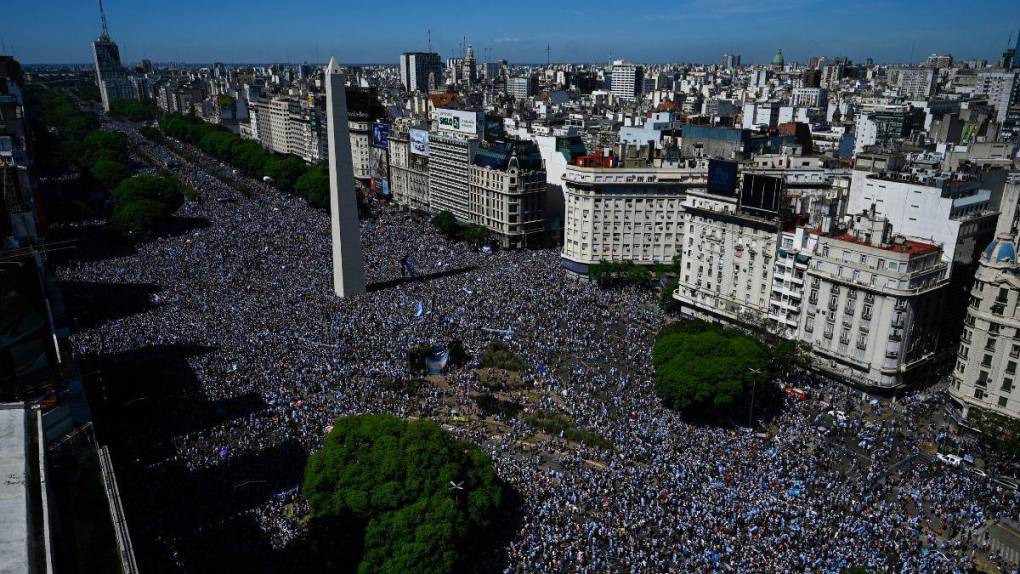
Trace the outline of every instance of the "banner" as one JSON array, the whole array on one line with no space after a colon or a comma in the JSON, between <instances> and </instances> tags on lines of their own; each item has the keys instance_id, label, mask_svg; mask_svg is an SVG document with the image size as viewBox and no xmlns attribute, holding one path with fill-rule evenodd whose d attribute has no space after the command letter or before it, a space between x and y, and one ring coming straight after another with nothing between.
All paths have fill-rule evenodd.
<instances>
[{"instance_id":1,"label":"banner","mask_svg":"<svg viewBox=\"0 0 1020 574\"><path fill-rule=\"evenodd\" d=\"M429 131L418 129L410 129L409 133L410 145L410 152L413 154L423 156L429 156L430 152L429 145Z\"/></svg>"}]
</instances>

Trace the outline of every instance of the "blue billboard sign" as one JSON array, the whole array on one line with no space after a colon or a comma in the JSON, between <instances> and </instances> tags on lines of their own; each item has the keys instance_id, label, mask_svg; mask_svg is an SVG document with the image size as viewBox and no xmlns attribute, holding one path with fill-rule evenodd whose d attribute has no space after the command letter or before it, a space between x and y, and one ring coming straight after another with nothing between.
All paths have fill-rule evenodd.
<instances>
[{"instance_id":1,"label":"blue billboard sign","mask_svg":"<svg viewBox=\"0 0 1020 574\"><path fill-rule=\"evenodd\" d=\"M729 161L710 159L708 168L707 187L709 192L720 195L732 196L736 194L737 180L737 163Z\"/></svg>"},{"instance_id":2,"label":"blue billboard sign","mask_svg":"<svg viewBox=\"0 0 1020 574\"><path fill-rule=\"evenodd\" d=\"M383 124L378 123L373 124L372 135L372 146L383 149L388 149L388 140L389 124Z\"/></svg>"}]
</instances>

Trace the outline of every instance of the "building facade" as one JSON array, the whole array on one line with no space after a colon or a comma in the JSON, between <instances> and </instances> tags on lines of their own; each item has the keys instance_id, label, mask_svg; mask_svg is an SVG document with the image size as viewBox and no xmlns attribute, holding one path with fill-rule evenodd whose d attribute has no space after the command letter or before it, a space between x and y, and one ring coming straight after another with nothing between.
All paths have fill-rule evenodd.
<instances>
[{"instance_id":1,"label":"building facade","mask_svg":"<svg viewBox=\"0 0 1020 574\"><path fill-rule=\"evenodd\" d=\"M683 201L688 189L705 185L704 171L645 167L620 167L613 165L579 165L575 163L567 166L563 175L564 213L564 234L561 258L563 267L577 274L587 274L590 266L601 261L617 262L630 261L644 265L671 263L680 248L682 235Z\"/></svg>"},{"instance_id":2,"label":"building facade","mask_svg":"<svg viewBox=\"0 0 1020 574\"><path fill-rule=\"evenodd\" d=\"M938 246L893 235L890 223L873 212L856 214L849 230L819 236L805 275L806 298L797 339L811 345L812 367L860 386L875 388L897 388L909 384L939 365L944 296L948 284L947 265Z\"/></svg>"},{"instance_id":3,"label":"building facade","mask_svg":"<svg viewBox=\"0 0 1020 574\"><path fill-rule=\"evenodd\" d=\"M1017 261L1015 235L1001 234L983 251L970 296L964 331L958 350L950 392L953 414L962 419L974 419L978 411L987 411L1020 419L1020 393L1017 389L1017 371L1020 360L1020 265Z\"/></svg>"}]
</instances>

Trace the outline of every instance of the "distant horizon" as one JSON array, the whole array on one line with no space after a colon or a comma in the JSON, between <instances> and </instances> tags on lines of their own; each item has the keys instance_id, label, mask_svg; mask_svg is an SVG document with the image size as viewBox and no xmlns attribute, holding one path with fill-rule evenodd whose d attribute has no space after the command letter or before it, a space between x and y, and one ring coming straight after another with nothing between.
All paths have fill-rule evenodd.
<instances>
[{"instance_id":1,"label":"distant horizon","mask_svg":"<svg viewBox=\"0 0 1020 574\"><path fill-rule=\"evenodd\" d=\"M788 61L807 62L810 58L845 56L856 62L873 61L891 64L919 63L932 53L950 53L958 60L978 59L994 62L1020 30L1020 3L1013 0L972 0L963 11L957 1L941 0L884 3L873 0L853 0L836 4L818 0L788 0L768 4L755 0L653 0L626 12L610 14L579 0L564 0L553 5L533 0L518 0L510 12L462 0L449 0L441 10L419 2L395 0L385 19L370 2L339 6L313 0L293 0L285 5L261 0L219 0L213 12L205 2L179 0L172 8L144 1L108 0L104 2L112 39L119 44L124 62L151 61L197 64L217 61L291 63L328 61L330 55L360 65L395 65L400 52L433 50L444 59L463 54L464 45L473 45L477 62L507 61L519 65L542 65L548 45L555 63L598 64L620 58L639 63L718 63L725 53L740 55L745 64L767 64L780 48ZM99 10L95 1L51 0L45 3L17 3L8 11L9 23L0 33L0 50L28 65L72 65L91 63L91 41L100 34Z\"/></svg>"}]
</instances>

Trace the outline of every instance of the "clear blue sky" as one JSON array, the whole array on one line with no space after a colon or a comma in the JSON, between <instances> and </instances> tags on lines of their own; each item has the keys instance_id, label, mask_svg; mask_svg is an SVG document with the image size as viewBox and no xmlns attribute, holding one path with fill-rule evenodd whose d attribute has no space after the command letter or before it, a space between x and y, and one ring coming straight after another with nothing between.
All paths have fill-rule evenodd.
<instances>
[{"instance_id":1,"label":"clear blue sky","mask_svg":"<svg viewBox=\"0 0 1020 574\"><path fill-rule=\"evenodd\" d=\"M1020 0L843 0L654 0L605 3L591 0L516 0L504 3L481 0L353 0L105 0L112 39L119 43L126 61L247 62L320 62L335 54L342 63L396 63L400 52L426 48L426 28L431 28L434 48L447 58L466 35L479 60L507 58L510 62L545 62L545 44L551 44L553 61L587 62L608 60L610 56L642 62L717 62L724 51L742 54L745 63L769 61L780 47L789 60L805 61L812 56L848 56L856 61L903 62L920 59L933 52L949 52L958 58L996 59L1005 47L1009 34L1020 30ZM84 63L91 59L89 43L100 30L97 3L91 0L15 0L3 12L12 18L0 24L0 41L23 63Z\"/></svg>"}]
</instances>

